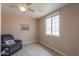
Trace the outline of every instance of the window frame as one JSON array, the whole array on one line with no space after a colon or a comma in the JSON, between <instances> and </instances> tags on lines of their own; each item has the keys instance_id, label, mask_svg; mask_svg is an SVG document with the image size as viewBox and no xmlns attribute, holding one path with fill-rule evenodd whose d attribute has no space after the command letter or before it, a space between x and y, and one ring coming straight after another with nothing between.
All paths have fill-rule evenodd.
<instances>
[{"instance_id":1,"label":"window frame","mask_svg":"<svg viewBox=\"0 0 79 59\"><path fill-rule=\"evenodd\" d=\"M60 14L59 13L52 16L45 19L45 35L52 36L60 36ZM55 34L57 33L53 34L53 26L52 28L53 22L53 16L54 18L57 14L59 17L59 22L58 27L59 25L58 30L58 35L57 35ZM51 18L51 34L49 35L50 34L46 34L46 30L47 32L46 27L46 20L49 18Z\"/></svg>"},{"instance_id":2,"label":"window frame","mask_svg":"<svg viewBox=\"0 0 79 59\"><path fill-rule=\"evenodd\" d=\"M52 21L51 24L52 28L51 26L52 30L52 36L61 36L60 35L60 14L57 14L51 17ZM58 28L58 35L57 35L55 31L55 33L54 35L53 32L54 32L53 29L53 17L56 17L54 16L59 16ZM56 31L57 29L55 30Z\"/></svg>"},{"instance_id":3,"label":"window frame","mask_svg":"<svg viewBox=\"0 0 79 59\"><path fill-rule=\"evenodd\" d=\"M52 32L51 33L51 34L47 34L46 31L47 30L46 25L46 20L52 17L49 17L45 19L45 35L51 36L52 35ZM52 27L52 25L50 26ZM52 30L51 28L51 32ZM52 24L52 23L51 22L51 24Z\"/></svg>"}]
</instances>

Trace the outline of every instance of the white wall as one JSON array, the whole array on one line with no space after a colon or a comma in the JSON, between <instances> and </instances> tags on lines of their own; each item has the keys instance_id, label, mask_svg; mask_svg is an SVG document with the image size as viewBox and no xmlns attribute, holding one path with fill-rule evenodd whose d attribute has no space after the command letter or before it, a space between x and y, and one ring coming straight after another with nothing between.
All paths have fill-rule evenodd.
<instances>
[{"instance_id":1,"label":"white wall","mask_svg":"<svg viewBox=\"0 0 79 59\"><path fill-rule=\"evenodd\" d=\"M15 35L13 36L17 39L21 39L23 42L23 44L32 43L30 42L35 42L37 38L37 27L36 29L37 25L36 20L29 17L22 16L11 14L2 14L2 34L10 34ZM20 24L29 24L30 25L30 29L29 30L21 31L20 28Z\"/></svg>"}]
</instances>

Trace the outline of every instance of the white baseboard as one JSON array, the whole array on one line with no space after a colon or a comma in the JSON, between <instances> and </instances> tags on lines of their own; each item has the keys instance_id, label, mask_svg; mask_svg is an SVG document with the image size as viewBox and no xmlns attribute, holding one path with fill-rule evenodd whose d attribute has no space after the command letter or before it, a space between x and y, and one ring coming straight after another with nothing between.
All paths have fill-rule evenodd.
<instances>
[{"instance_id":1,"label":"white baseboard","mask_svg":"<svg viewBox=\"0 0 79 59\"><path fill-rule=\"evenodd\" d=\"M38 41L35 40L34 41L24 42L23 41L23 45L28 44L34 43Z\"/></svg>"},{"instance_id":2,"label":"white baseboard","mask_svg":"<svg viewBox=\"0 0 79 59\"><path fill-rule=\"evenodd\" d=\"M39 41L40 43L51 49L55 51L63 56L68 56L62 52L58 50L53 47L52 47L49 45L43 42Z\"/></svg>"}]
</instances>

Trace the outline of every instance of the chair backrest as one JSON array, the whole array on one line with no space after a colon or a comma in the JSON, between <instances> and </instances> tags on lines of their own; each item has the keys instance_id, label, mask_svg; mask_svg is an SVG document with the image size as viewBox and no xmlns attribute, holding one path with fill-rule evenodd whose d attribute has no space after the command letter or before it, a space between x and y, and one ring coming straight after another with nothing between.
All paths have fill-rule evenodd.
<instances>
[{"instance_id":1,"label":"chair backrest","mask_svg":"<svg viewBox=\"0 0 79 59\"><path fill-rule=\"evenodd\" d=\"M3 43L7 40L11 40L11 39L15 40L16 39L12 36L14 35L8 34L3 34L5 35L1 35L1 43Z\"/></svg>"}]
</instances>

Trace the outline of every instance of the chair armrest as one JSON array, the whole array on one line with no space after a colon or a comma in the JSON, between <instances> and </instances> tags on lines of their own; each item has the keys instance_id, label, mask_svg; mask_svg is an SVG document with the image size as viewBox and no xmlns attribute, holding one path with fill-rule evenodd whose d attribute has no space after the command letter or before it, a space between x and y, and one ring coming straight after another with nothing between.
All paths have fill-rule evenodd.
<instances>
[{"instance_id":1,"label":"chair armrest","mask_svg":"<svg viewBox=\"0 0 79 59\"><path fill-rule=\"evenodd\" d=\"M9 46L5 44L0 45L4 48L8 48Z\"/></svg>"},{"instance_id":2,"label":"chair armrest","mask_svg":"<svg viewBox=\"0 0 79 59\"><path fill-rule=\"evenodd\" d=\"M10 45L2 44L2 48L9 48L13 46L14 46L14 44Z\"/></svg>"},{"instance_id":3,"label":"chair armrest","mask_svg":"<svg viewBox=\"0 0 79 59\"><path fill-rule=\"evenodd\" d=\"M2 52L5 48L9 48L9 46L5 44L1 44L1 50Z\"/></svg>"},{"instance_id":4,"label":"chair armrest","mask_svg":"<svg viewBox=\"0 0 79 59\"><path fill-rule=\"evenodd\" d=\"M22 40L15 40L15 42L22 42Z\"/></svg>"}]
</instances>

